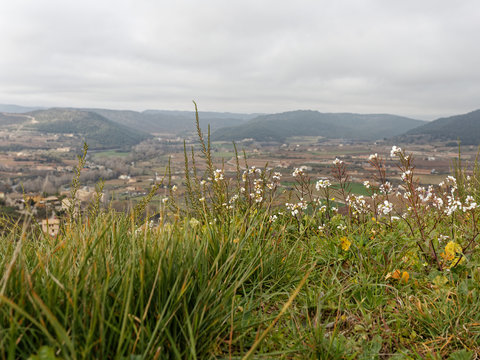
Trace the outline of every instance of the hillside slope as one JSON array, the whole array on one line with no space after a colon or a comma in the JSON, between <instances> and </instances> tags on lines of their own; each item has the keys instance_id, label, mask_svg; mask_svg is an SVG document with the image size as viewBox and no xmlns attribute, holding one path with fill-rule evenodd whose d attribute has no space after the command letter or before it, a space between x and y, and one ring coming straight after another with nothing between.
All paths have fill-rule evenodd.
<instances>
[{"instance_id":1,"label":"hillside slope","mask_svg":"<svg viewBox=\"0 0 480 360\"><path fill-rule=\"evenodd\" d=\"M35 118L35 123L28 124L29 129L50 133L60 133L64 134L69 133L79 136L92 148L109 148L128 147L136 144L150 136L141 131L118 124L96 113L89 111L66 109L49 109L34 111L27 114Z\"/></svg>"},{"instance_id":2,"label":"hillside slope","mask_svg":"<svg viewBox=\"0 0 480 360\"><path fill-rule=\"evenodd\" d=\"M235 127L219 129L213 133L213 140L241 140L245 138L252 138L258 141L275 141L282 142L290 136L321 136L329 138L339 138L363 140L374 140L401 134L425 122L404 117L386 114L363 114L341 113L323 113L307 110L299 110L277 114L259 116L241 125Z\"/></svg>"},{"instance_id":3,"label":"hillside slope","mask_svg":"<svg viewBox=\"0 0 480 360\"><path fill-rule=\"evenodd\" d=\"M433 140L460 140L462 144L469 145L476 145L480 144L480 109L469 113L444 118L440 118L416 128L410 130L400 137L401 141L409 142L417 140L422 140L426 141Z\"/></svg>"},{"instance_id":4,"label":"hillside slope","mask_svg":"<svg viewBox=\"0 0 480 360\"><path fill-rule=\"evenodd\" d=\"M123 110L91 109L91 111L101 115L115 122L126 126L131 127L150 133L176 133L193 130L195 122L195 113L186 111L177 111L149 110L141 112ZM199 114L201 127L206 130L209 123L212 130L218 129L224 127L231 127L242 123L256 116L257 115L228 113L200 112Z\"/></svg>"}]
</instances>

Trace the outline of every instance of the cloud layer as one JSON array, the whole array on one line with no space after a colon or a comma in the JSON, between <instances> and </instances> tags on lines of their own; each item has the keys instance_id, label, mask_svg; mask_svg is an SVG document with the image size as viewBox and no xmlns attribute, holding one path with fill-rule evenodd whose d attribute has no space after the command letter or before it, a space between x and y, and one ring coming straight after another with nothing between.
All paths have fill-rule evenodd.
<instances>
[{"instance_id":1,"label":"cloud layer","mask_svg":"<svg viewBox=\"0 0 480 360\"><path fill-rule=\"evenodd\" d=\"M405 1L363 0L323 1L316 0L280 1L262 0L153 1L108 0L96 1L46 0L38 1L19 0L4 2L0 8L0 103L14 103L23 105L74 106L143 109L150 108L191 109L191 100L196 98L202 110L249 112L276 112L301 108L337 112L386 112L426 119L479 109L480 77L480 52L477 36L480 32L480 3L475 0L465 0L456 3L444 0Z\"/></svg>"}]
</instances>

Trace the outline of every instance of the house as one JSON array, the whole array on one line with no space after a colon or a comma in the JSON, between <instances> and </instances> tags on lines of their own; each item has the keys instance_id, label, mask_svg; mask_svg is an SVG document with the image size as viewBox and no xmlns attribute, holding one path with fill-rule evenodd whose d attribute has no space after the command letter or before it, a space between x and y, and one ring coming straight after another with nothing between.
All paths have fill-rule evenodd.
<instances>
[{"instance_id":1,"label":"house","mask_svg":"<svg viewBox=\"0 0 480 360\"><path fill-rule=\"evenodd\" d=\"M42 230L43 232L48 234L53 237L57 236L59 231L60 225L60 220L56 218L52 218L48 219L42 220Z\"/></svg>"}]
</instances>

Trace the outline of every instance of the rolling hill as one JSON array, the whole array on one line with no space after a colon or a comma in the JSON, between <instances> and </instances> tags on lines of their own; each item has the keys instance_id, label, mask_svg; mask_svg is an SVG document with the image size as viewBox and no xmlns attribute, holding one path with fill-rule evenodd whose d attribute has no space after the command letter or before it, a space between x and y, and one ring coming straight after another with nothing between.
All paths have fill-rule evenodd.
<instances>
[{"instance_id":1,"label":"rolling hill","mask_svg":"<svg viewBox=\"0 0 480 360\"><path fill-rule=\"evenodd\" d=\"M142 112L123 110L93 109L87 109L113 121L120 124L150 133L177 133L194 130L195 118L195 113L188 111L147 110ZM257 116L257 114L246 114L206 112L199 112L200 124L203 130L207 129L209 123L212 130L224 127L229 127L237 125Z\"/></svg>"},{"instance_id":2,"label":"rolling hill","mask_svg":"<svg viewBox=\"0 0 480 360\"><path fill-rule=\"evenodd\" d=\"M220 129L214 132L212 136L213 140L237 141L246 138L251 138L258 141L269 141L284 142L289 136L321 136L329 138L340 138L360 140L373 140L396 136L423 124L425 122L404 117L386 114L363 114L341 113L321 113L317 111L303 110L299 110L277 114L259 116L243 124L233 127Z\"/></svg>"},{"instance_id":3,"label":"rolling hill","mask_svg":"<svg viewBox=\"0 0 480 360\"><path fill-rule=\"evenodd\" d=\"M442 118L433 121L416 128L410 130L397 138L403 142L427 141L446 140L460 140L463 145L476 145L480 144L480 110L476 110L465 114Z\"/></svg>"},{"instance_id":4,"label":"rolling hill","mask_svg":"<svg viewBox=\"0 0 480 360\"><path fill-rule=\"evenodd\" d=\"M70 133L81 137L92 148L109 148L130 147L149 137L147 133L116 123L94 112L74 109L49 109L47 110L39 110L24 114L35 118L34 122L28 123L25 127L32 130L49 133L58 133L63 134Z\"/></svg>"}]
</instances>

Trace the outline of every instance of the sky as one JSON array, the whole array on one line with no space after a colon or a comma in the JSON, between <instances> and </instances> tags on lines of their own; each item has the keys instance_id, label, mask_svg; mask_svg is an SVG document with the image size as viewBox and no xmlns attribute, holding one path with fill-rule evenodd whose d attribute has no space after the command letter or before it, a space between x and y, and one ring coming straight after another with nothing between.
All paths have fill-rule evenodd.
<instances>
[{"instance_id":1,"label":"sky","mask_svg":"<svg viewBox=\"0 0 480 360\"><path fill-rule=\"evenodd\" d=\"M193 110L193 99L203 111L255 112L272 113L301 109L308 109L326 112L389 113L427 120L468 112L480 108L480 0L421 0L283 0L81 0L2 0L0 4L0 103L30 106L93 107L140 110L150 109Z\"/></svg>"}]
</instances>

